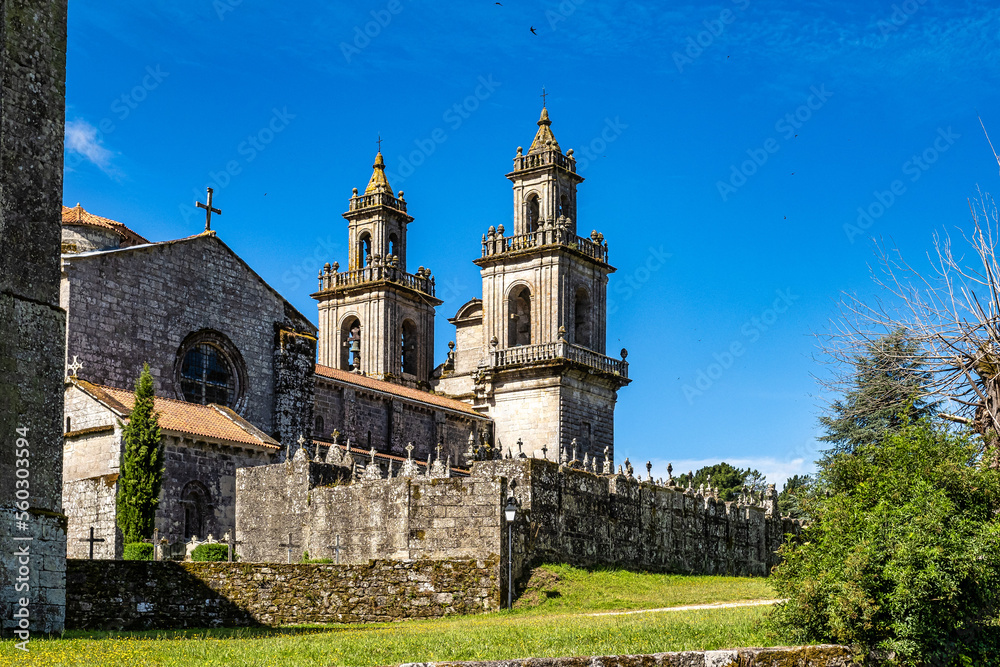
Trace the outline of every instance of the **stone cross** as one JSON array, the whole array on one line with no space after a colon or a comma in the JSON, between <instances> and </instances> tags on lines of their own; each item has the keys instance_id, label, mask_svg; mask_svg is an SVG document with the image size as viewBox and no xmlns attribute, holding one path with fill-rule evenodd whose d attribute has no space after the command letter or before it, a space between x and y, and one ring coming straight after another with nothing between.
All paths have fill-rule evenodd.
<instances>
[{"instance_id":1,"label":"stone cross","mask_svg":"<svg viewBox=\"0 0 1000 667\"><path fill-rule=\"evenodd\" d=\"M407 452L407 457L408 459L412 459L412 452L414 448L412 442L409 442L407 446L405 448Z\"/></svg>"},{"instance_id":2,"label":"stone cross","mask_svg":"<svg viewBox=\"0 0 1000 667\"><path fill-rule=\"evenodd\" d=\"M339 533L336 537L336 542L331 548L335 555L335 562L338 566L340 563L340 559L341 549L340 536Z\"/></svg>"},{"instance_id":3,"label":"stone cross","mask_svg":"<svg viewBox=\"0 0 1000 667\"><path fill-rule=\"evenodd\" d=\"M543 99L543 109L546 105L546 100L547 94L545 90L545 88L543 85L543 93L540 95Z\"/></svg>"},{"instance_id":4,"label":"stone cross","mask_svg":"<svg viewBox=\"0 0 1000 667\"><path fill-rule=\"evenodd\" d=\"M231 533L227 531L223 537L228 546L228 562L233 562L234 558L235 551L235 547L243 543L242 541L235 540Z\"/></svg>"},{"instance_id":5,"label":"stone cross","mask_svg":"<svg viewBox=\"0 0 1000 667\"><path fill-rule=\"evenodd\" d=\"M380 153L381 147L381 143L382 141L380 135L379 133L377 141L378 146L378 150Z\"/></svg>"},{"instance_id":6,"label":"stone cross","mask_svg":"<svg viewBox=\"0 0 1000 667\"><path fill-rule=\"evenodd\" d=\"M543 444L541 448L542 457L543 459L547 459L547 453L548 449L546 444L543 441Z\"/></svg>"},{"instance_id":7,"label":"stone cross","mask_svg":"<svg viewBox=\"0 0 1000 667\"><path fill-rule=\"evenodd\" d=\"M442 444L440 441L437 445L436 449L437 459L440 461L442 457Z\"/></svg>"},{"instance_id":8,"label":"stone cross","mask_svg":"<svg viewBox=\"0 0 1000 667\"><path fill-rule=\"evenodd\" d=\"M76 377L78 373L79 369L83 367L83 363L78 361L77 355L74 355L73 359L73 363L69 364L68 368L70 372L70 377Z\"/></svg>"},{"instance_id":9,"label":"stone cross","mask_svg":"<svg viewBox=\"0 0 1000 667\"><path fill-rule=\"evenodd\" d=\"M79 538L78 542L79 541L84 542L89 542L89 559L92 560L94 559L94 544L99 542L103 542L106 540L103 538L94 538L94 528L92 525L90 528L90 534L89 538Z\"/></svg>"},{"instance_id":10,"label":"stone cross","mask_svg":"<svg viewBox=\"0 0 1000 667\"><path fill-rule=\"evenodd\" d=\"M302 448L306 441L303 434L300 434L299 438L298 438L297 442L300 448Z\"/></svg>"},{"instance_id":11,"label":"stone cross","mask_svg":"<svg viewBox=\"0 0 1000 667\"><path fill-rule=\"evenodd\" d=\"M209 187L207 190L207 205L196 201L196 206L206 210L206 221L205 232L210 231L211 218L212 212L221 215L221 210L212 207L213 192L213 188Z\"/></svg>"},{"instance_id":12,"label":"stone cross","mask_svg":"<svg viewBox=\"0 0 1000 667\"><path fill-rule=\"evenodd\" d=\"M647 473L647 478L649 482L653 481L651 474L652 465L651 461L647 461L646 465Z\"/></svg>"},{"instance_id":13,"label":"stone cross","mask_svg":"<svg viewBox=\"0 0 1000 667\"><path fill-rule=\"evenodd\" d=\"M292 550L296 545L293 544L292 537L292 533L288 533L288 540L286 544L279 544L279 547L287 547L287 561L290 565L292 562Z\"/></svg>"}]
</instances>

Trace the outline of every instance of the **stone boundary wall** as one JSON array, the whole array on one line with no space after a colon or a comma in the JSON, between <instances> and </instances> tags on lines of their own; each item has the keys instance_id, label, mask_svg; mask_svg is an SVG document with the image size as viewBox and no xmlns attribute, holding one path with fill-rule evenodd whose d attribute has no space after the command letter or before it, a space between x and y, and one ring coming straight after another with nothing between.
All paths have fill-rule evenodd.
<instances>
[{"instance_id":1,"label":"stone boundary wall","mask_svg":"<svg viewBox=\"0 0 1000 667\"><path fill-rule=\"evenodd\" d=\"M501 594L496 576L498 560L426 561L374 561L361 565L217 563L190 563L135 561L96 561L67 560L66 628L71 629L104 630L131 630L327 623L379 622L479 613L499 609Z\"/></svg>"},{"instance_id":2,"label":"stone boundary wall","mask_svg":"<svg viewBox=\"0 0 1000 667\"><path fill-rule=\"evenodd\" d=\"M400 667L790 667L850 667L856 664L854 653L846 647L831 645L764 648L744 648L727 650L662 653L647 655L630 655L554 658L534 658L498 661L420 663L408 663Z\"/></svg>"},{"instance_id":3,"label":"stone boundary wall","mask_svg":"<svg viewBox=\"0 0 1000 667\"><path fill-rule=\"evenodd\" d=\"M658 484L628 475L602 475L540 459L512 459L476 462L471 478L485 477L507 481L507 493L516 497L520 509L514 532L515 580L527 575L527 567L543 563L566 563L580 567L609 566L658 572L713 575L767 576L779 560L775 553L787 534L800 531L800 523L778 515L776 499L758 503L724 502L692 490Z\"/></svg>"}]
</instances>

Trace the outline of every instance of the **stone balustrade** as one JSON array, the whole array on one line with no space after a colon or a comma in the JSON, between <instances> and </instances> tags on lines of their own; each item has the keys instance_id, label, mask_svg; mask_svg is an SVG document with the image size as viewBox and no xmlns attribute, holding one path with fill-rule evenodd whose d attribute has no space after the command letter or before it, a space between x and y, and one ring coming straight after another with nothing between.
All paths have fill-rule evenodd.
<instances>
[{"instance_id":1,"label":"stone balustrade","mask_svg":"<svg viewBox=\"0 0 1000 667\"><path fill-rule=\"evenodd\" d=\"M565 359L591 367L604 372L616 374L628 379L628 362L624 359L615 359L581 346L563 341L552 342L490 350L490 366L494 368L517 365L530 364L552 360Z\"/></svg>"},{"instance_id":2,"label":"stone balustrade","mask_svg":"<svg viewBox=\"0 0 1000 667\"><path fill-rule=\"evenodd\" d=\"M551 165L555 165L574 173L576 172L576 166L575 159L571 156L563 155L559 150L553 149L535 153L523 154L518 154L514 159L514 170L518 171Z\"/></svg>"},{"instance_id":3,"label":"stone balustrade","mask_svg":"<svg viewBox=\"0 0 1000 667\"><path fill-rule=\"evenodd\" d=\"M435 279L431 274L430 270L421 268L416 275L407 273L391 263L376 261L370 265L360 269L342 272L337 270L339 265L325 265L319 276L319 291L338 288L356 286L374 282L385 281L395 283L431 296L435 296Z\"/></svg>"},{"instance_id":4,"label":"stone balustrade","mask_svg":"<svg viewBox=\"0 0 1000 667\"><path fill-rule=\"evenodd\" d=\"M391 193L383 192L377 192L369 194L359 195L352 196L349 201L349 211L354 211L375 206L384 205L405 213L407 209L405 199L394 197Z\"/></svg>"},{"instance_id":5,"label":"stone balustrade","mask_svg":"<svg viewBox=\"0 0 1000 667\"><path fill-rule=\"evenodd\" d=\"M608 245L601 234L594 232L589 238L578 236L566 227L544 223L537 231L525 234L504 237L504 230L502 225L497 229L491 228L482 241L482 257L485 257L550 245L563 245L604 263L608 263Z\"/></svg>"}]
</instances>

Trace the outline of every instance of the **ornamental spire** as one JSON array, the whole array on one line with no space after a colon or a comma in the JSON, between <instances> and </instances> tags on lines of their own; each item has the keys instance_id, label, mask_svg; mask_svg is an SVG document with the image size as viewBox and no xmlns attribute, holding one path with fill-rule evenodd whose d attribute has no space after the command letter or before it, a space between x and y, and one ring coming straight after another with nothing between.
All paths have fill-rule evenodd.
<instances>
[{"instance_id":1,"label":"ornamental spire","mask_svg":"<svg viewBox=\"0 0 1000 667\"><path fill-rule=\"evenodd\" d=\"M385 165L381 151L379 150L376 156L373 166L373 173L369 182L365 190L365 195L379 192L384 192L392 195L392 190L385 174Z\"/></svg>"},{"instance_id":2,"label":"ornamental spire","mask_svg":"<svg viewBox=\"0 0 1000 667\"><path fill-rule=\"evenodd\" d=\"M538 124L539 128L528 151L530 153L553 150L562 152L550 128L551 124L548 114L547 108L543 106Z\"/></svg>"}]
</instances>

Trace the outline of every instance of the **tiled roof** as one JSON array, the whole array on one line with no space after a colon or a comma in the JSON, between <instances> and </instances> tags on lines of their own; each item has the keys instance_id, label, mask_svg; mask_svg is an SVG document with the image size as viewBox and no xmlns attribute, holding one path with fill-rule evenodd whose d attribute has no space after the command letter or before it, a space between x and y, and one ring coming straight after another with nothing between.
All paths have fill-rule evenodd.
<instances>
[{"instance_id":1,"label":"tiled roof","mask_svg":"<svg viewBox=\"0 0 1000 667\"><path fill-rule=\"evenodd\" d=\"M145 244L150 242L120 222L94 215L88 212L78 203L74 208L62 206L62 223L66 225L86 225L111 230L121 237L125 246Z\"/></svg>"},{"instance_id":2,"label":"tiled roof","mask_svg":"<svg viewBox=\"0 0 1000 667\"><path fill-rule=\"evenodd\" d=\"M271 449L280 449L280 444L228 408L214 404L204 405L160 397L154 397L154 408L159 414L159 425L162 430L218 439L246 445L253 445ZM134 404L135 397L132 391L89 383L75 378L74 384L121 416L127 417Z\"/></svg>"},{"instance_id":3,"label":"tiled roof","mask_svg":"<svg viewBox=\"0 0 1000 667\"><path fill-rule=\"evenodd\" d=\"M343 383L394 395L417 402L433 405L480 417L484 416L477 412L467 403L454 399L424 391L410 388L358 374L317 364L315 370L317 375L333 379Z\"/></svg>"}]
</instances>

